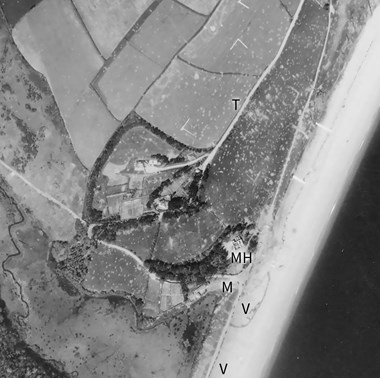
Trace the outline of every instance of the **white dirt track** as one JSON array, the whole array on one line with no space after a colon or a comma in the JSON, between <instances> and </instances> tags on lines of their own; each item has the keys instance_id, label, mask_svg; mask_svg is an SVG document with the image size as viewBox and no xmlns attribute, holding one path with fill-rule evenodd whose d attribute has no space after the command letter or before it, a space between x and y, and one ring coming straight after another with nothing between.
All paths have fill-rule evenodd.
<instances>
[{"instance_id":1,"label":"white dirt track","mask_svg":"<svg viewBox=\"0 0 380 378\"><path fill-rule=\"evenodd\" d=\"M222 346L216 353L210 377L264 378L268 375L284 336L309 277L313 269L342 202L374 131L376 124L379 120L380 90L380 7L377 7L361 34L351 58L347 65L344 73L328 104L326 116L320 123L323 127L318 127L315 136L308 146L295 174L300 180L292 180L274 223L267 227L261 239L259 253L265 262L259 267L252 271L241 298L237 301L235 313L226 332ZM257 282L269 273L270 281L264 299L252 319L246 326L239 328L235 324L244 324L244 316L241 303L251 302L254 306ZM228 364L223 375L219 363L223 369Z\"/></svg>"}]
</instances>

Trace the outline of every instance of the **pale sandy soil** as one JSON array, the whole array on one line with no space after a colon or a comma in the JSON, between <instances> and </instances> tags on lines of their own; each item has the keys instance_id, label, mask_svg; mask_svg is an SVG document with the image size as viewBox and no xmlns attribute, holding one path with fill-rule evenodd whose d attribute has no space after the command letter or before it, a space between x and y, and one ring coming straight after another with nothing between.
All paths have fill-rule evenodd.
<instances>
[{"instance_id":1,"label":"pale sandy soil","mask_svg":"<svg viewBox=\"0 0 380 378\"><path fill-rule=\"evenodd\" d=\"M244 292L237 302L236 307L220 351L215 356L214 364L209 377L233 377L246 378L265 377L269 371L309 276L319 256L320 251L336 216L340 204L346 192L373 133L379 111L380 97L380 72L377 67L380 56L380 9L377 8L362 33L349 63L341 80L330 100L325 118L320 122L325 128L317 128L314 138L307 148L295 175L306 183L293 179L274 222L264 222L260 251L263 262L252 271ZM251 309L262 301L259 308L244 315L242 306L251 303ZM227 362L226 373L222 375L219 363L224 368ZM269 281L264 291L265 280Z\"/></svg>"}]
</instances>

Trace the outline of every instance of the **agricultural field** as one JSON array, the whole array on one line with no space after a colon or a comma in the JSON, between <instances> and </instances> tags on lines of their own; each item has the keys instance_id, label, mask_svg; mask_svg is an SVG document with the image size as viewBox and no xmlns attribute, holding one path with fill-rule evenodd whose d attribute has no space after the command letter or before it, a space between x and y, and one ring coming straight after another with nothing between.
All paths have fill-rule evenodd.
<instances>
[{"instance_id":1,"label":"agricultural field","mask_svg":"<svg viewBox=\"0 0 380 378\"><path fill-rule=\"evenodd\" d=\"M160 308L161 286L161 282L156 280L149 280L147 289L144 300L144 305L143 312L144 316L152 318L156 318L160 313Z\"/></svg>"},{"instance_id":2,"label":"agricultural field","mask_svg":"<svg viewBox=\"0 0 380 378\"><path fill-rule=\"evenodd\" d=\"M136 189L142 191L140 196L147 196L157 187L164 181L173 175L169 171L156 174L136 174L130 173L121 166L115 165L111 163L108 163L103 170L103 175L107 178L106 189L107 195L118 194Z\"/></svg>"},{"instance_id":3,"label":"agricultural field","mask_svg":"<svg viewBox=\"0 0 380 378\"><path fill-rule=\"evenodd\" d=\"M221 0L210 0L206 1L202 0L177 0L178 2L191 9L195 12L201 14L205 15L209 15L220 1Z\"/></svg>"},{"instance_id":4,"label":"agricultural field","mask_svg":"<svg viewBox=\"0 0 380 378\"><path fill-rule=\"evenodd\" d=\"M241 2L226 0L222 0L220 4L200 33L187 45L180 55L184 60L200 68L211 72L228 73L237 73L249 75L260 75L275 56L289 27L291 18L279 0L246 0Z\"/></svg>"},{"instance_id":5,"label":"agricultural field","mask_svg":"<svg viewBox=\"0 0 380 378\"><path fill-rule=\"evenodd\" d=\"M296 131L299 115L306 103L314 78L324 41L329 13L315 2L306 2L301 12L299 24L292 34L276 66L252 98L245 112L240 118L229 136L217 153L212 163L206 189L206 201L210 202L217 215L229 224L239 223L243 219L249 219L252 223L271 198L278 183ZM296 138L303 138L302 133L297 133Z\"/></svg>"},{"instance_id":6,"label":"agricultural field","mask_svg":"<svg viewBox=\"0 0 380 378\"><path fill-rule=\"evenodd\" d=\"M157 128L186 145L197 148L205 148L213 146L219 139L232 120L236 113L232 98L244 98L256 81L256 77L247 77L239 75L228 75L212 74L195 68L179 59L174 59L168 68L148 91L136 109L137 113Z\"/></svg>"},{"instance_id":7,"label":"agricultural field","mask_svg":"<svg viewBox=\"0 0 380 378\"><path fill-rule=\"evenodd\" d=\"M205 21L205 17L195 13L176 2L172 0L163 0L158 6L153 13L136 32L132 37L130 42L136 49L159 65L164 69L175 55L185 43L187 43L202 26Z\"/></svg>"},{"instance_id":8,"label":"agricultural field","mask_svg":"<svg viewBox=\"0 0 380 378\"><path fill-rule=\"evenodd\" d=\"M88 268L88 272L83 282L83 287L90 292L95 293L116 293L124 295L132 295L136 298L143 298L145 293L149 277L148 276L145 268L140 265L132 258L119 250L106 247L100 244L95 252L92 256L92 260Z\"/></svg>"},{"instance_id":9,"label":"agricultural field","mask_svg":"<svg viewBox=\"0 0 380 378\"><path fill-rule=\"evenodd\" d=\"M124 230L122 229L117 231L117 235L115 240L113 243L134 253L143 261L151 257L151 253L153 248L153 243L155 242L159 228L158 223L152 223L154 224L141 226L140 227L128 230Z\"/></svg>"},{"instance_id":10,"label":"agricultural field","mask_svg":"<svg viewBox=\"0 0 380 378\"><path fill-rule=\"evenodd\" d=\"M158 77L162 70L160 66L144 55L129 43L127 43L104 73L103 73L92 83L95 89L115 118L122 121L135 106L143 94L152 82Z\"/></svg>"},{"instance_id":11,"label":"agricultural field","mask_svg":"<svg viewBox=\"0 0 380 378\"><path fill-rule=\"evenodd\" d=\"M150 16L145 19L131 35L118 48L92 82L93 86L116 119L123 120L139 101L146 91L168 65L173 57L192 37L201 27L205 21L205 17L195 13L172 0L164 0L159 3Z\"/></svg>"},{"instance_id":12,"label":"agricultural field","mask_svg":"<svg viewBox=\"0 0 380 378\"><path fill-rule=\"evenodd\" d=\"M0 12L0 49L3 53L0 63L0 153L2 161L38 188L68 206L71 210L79 212L83 205L83 201L87 172L78 159L72 147L70 139L52 94L47 83L42 76L26 63L13 41ZM12 183L18 183L14 189L19 191L21 196L25 198L28 207L32 207L32 198L37 193L29 193L31 189L25 190L17 177L11 177ZM44 213L41 219L50 219L47 208L42 206L33 210ZM2 166L0 173L7 177L11 171Z\"/></svg>"},{"instance_id":13,"label":"agricultural field","mask_svg":"<svg viewBox=\"0 0 380 378\"><path fill-rule=\"evenodd\" d=\"M117 46L128 32L153 2L153 0L131 0L127 1L123 0L72 0L97 47L101 53L103 57L108 58L113 52Z\"/></svg>"},{"instance_id":14,"label":"agricultural field","mask_svg":"<svg viewBox=\"0 0 380 378\"><path fill-rule=\"evenodd\" d=\"M119 124L117 120L113 118L92 88L88 87L77 102L66 122L74 148L78 152L78 156L83 164L90 169L103 149L106 142L111 136L117 128Z\"/></svg>"},{"instance_id":15,"label":"agricultural field","mask_svg":"<svg viewBox=\"0 0 380 378\"><path fill-rule=\"evenodd\" d=\"M211 246L223 230L223 227L215 216L206 210L203 210L191 216L183 215L177 218L161 221L160 230L153 255L153 258L169 263L183 263L187 261L199 258L202 252Z\"/></svg>"}]
</instances>

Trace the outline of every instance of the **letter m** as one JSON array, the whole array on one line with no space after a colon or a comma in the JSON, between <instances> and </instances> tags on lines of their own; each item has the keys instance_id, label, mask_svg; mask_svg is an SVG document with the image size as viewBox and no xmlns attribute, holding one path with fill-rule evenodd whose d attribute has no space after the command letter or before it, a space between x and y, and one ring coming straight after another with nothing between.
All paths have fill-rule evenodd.
<instances>
[{"instance_id":1,"label":"letter m","mask_svg":"<svg viewBox=\"0 0 380 378\"><path fill-rule=\"evenodd\" d=\"M223 280L222 287L222 291L225 292L225 291L233 293L232 292L232 281L229 282L228 287L224 281Z\"/></svg>"},{"instance_id":2,"label":"letter m","mask_svg":"<svg viewBox=\"0 0 380 378\"><path fill-rule=\"evenodd\" d=\"M234 252L232 252L231 261L233 264L235 259L235 262L241 263L242 259L241 257L241 253L240 251L237 255L237 257Z\"/></svg>"}]
</instances>

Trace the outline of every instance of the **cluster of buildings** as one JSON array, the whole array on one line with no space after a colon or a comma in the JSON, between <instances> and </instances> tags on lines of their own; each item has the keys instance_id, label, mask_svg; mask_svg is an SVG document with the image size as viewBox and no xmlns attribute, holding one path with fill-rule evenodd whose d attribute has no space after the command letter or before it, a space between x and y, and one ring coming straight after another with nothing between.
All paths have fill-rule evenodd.
<instances>
[{"instance_id":1,"label":"cluster of buildings","mask_svg":"<svg viewBox=\"0 0 380 378\"><path fill-rule=\"evenodd\" d=\"M151 159L140 159L135 161L134 168L136 172L147 173L153 173L157 172L159 167L160 168L163 164L158 159L154 158L149 158Z\"/></svg>"},{"instance_id":2,"label":"cluster of buildings","mask_svg":"<svg viewBox=\"0 0 380 378\"><path fill-rule=\"evenodd\" d=\"M119 185L115 185L107 188L105 205L103 211L103 217L107 217L115 215L120 215L121 220L135 219L140 217L144 213L151 189L151 184L147 182L148 176L146 174L156 173L158 168L162 166L162 162L155 158L151 158L147 159L139 159L134 162L134 172L125 176L126 183ZM166 199L166 197L156 202L154 207L158 210L167 210L170 198ZM156 178L158 183L161 181L160 178Z\"/></svg>"},{"instance_id":3,"label":"cluster of buildings","mask_svg":"<svg viewBox=\"0 0 380 378\"><path fill-rule=\"evenodd\" d=\"M115 185L107 187L106 192L103 209L103 218L119 214L122 220L138 218L147 210L146 206L151 192L161 184L169 174L165 175L165 172L159 173L158 169L163 166L163 162L156 158L149 158L135 160L134 165L134 172L125 175L125 183L121 185ZM174 194L179 197L186 197L187 194L184 188L192 181L192 175L184 175L175 179L162 189L160 197L156 198L153 203L153 208L157 211L167 211L169 207L169 202Z\"/></svg>"}]
</instances>

